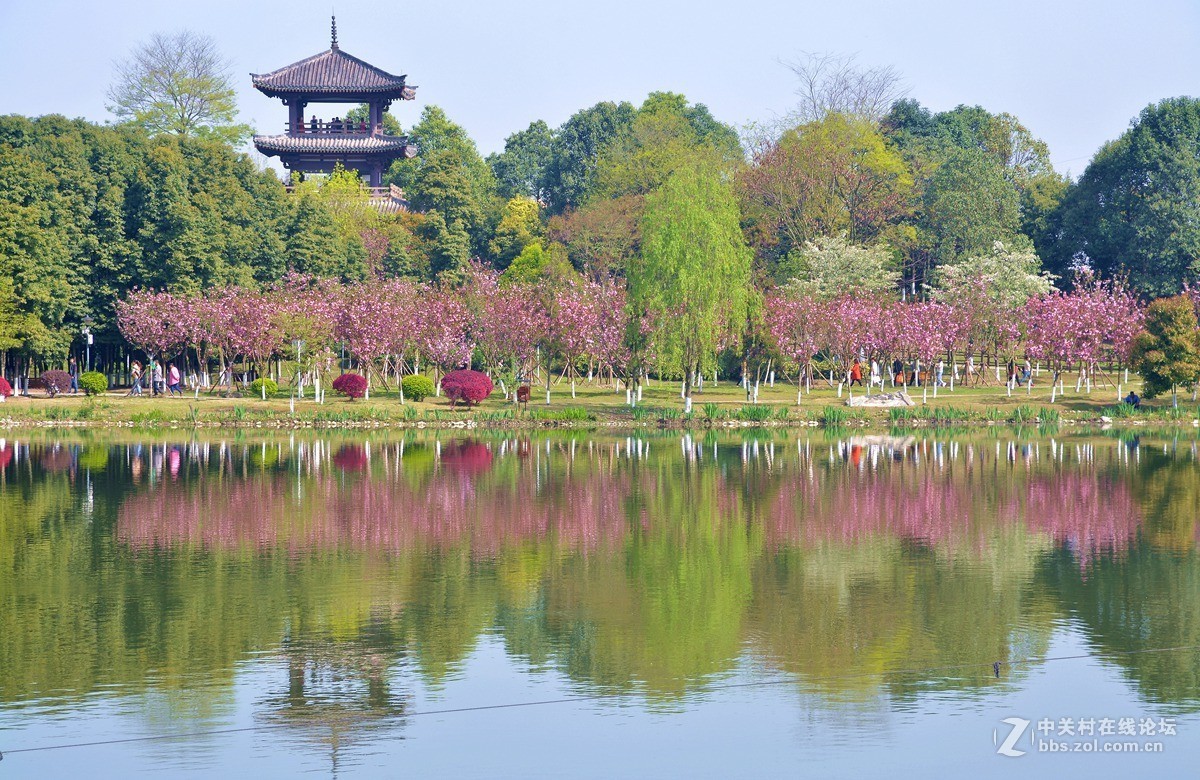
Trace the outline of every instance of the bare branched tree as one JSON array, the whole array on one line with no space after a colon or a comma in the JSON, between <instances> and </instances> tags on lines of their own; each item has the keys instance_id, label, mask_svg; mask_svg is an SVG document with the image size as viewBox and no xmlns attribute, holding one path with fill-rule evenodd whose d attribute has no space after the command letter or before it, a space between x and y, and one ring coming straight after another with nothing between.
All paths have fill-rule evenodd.
<instances>
[{"instance_id":1,"label":"bare branched tree","mask_svg":"<svg viewBox=\"0 0 1200 780\"><path fill-rule=\"evenodd\" d=\"M107 94L110 101L109 110L119 118L145 127L151 134L172 133L182 136L214 134L234 144L244 140L250 129L236 123L237 108L235 92L230 77L230 63L221 56L214 41L210 37L185 30L174 34L156 34L133 50L128 58L116 64L116 77Z\"/></svg>"},{"instance_id":2,"label":"bare branched tree","mask_svg":"<svg viewBox=\"0 0 1200 780\"><path fill-rule=\"evenodd\" d=\"M800 123L819 120L831 113L843 113L878 123L885 116L894 102L907 95L909 90L898 71L891 66L864 68L857 64L855 55L805 52L799 60L784 63L795 75L798 81L796 93L799 99L794 119Z\"/></svg>"}]
</instances>

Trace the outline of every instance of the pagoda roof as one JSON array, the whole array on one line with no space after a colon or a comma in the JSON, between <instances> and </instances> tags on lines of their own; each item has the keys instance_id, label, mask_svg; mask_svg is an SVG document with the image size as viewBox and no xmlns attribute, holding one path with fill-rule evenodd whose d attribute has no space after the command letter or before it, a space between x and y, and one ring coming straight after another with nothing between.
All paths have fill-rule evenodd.
<instances>
[{"instance_id":1,"label":"pagoda roof","mask_svg":"<svg viewBox=\"0 0 1200 780\"><path fill-rule=\"evenodd\" d=\"M271 97L298 93L350 95L377 95L391 93L399 99L413 99L414 88L406 86L405 77L391 74L341 50L335 45L330 49L266 74L252 74L253 86Z\"/></svg>"},{"instance_id":2,"label":"pagoda roof","mask_svg":"<svg viewBox=\"0 0 1200 780\"><path fill-rule=\"evenodd\" d=\"M416 157L417 149L403 136L363 135L348 134L343 136L311 135L282 135L256 135L253 140L257 149L266 155L283 154L378 154L395 156Z\"/></svg>"},{"instance_id":3,"label":"pagoda roof","mask_svg":"<svg viewBox=\"0 0 1200 780\"><path fill-rule=\"evenodd\" d=\"M341 50L337 38L336 18L331 23L331 46L328 50L265 74L251 74L254 87L271 97L299 94L332 98L346 98L358 96L389 96L393 98L410 100L415 97L415 88L405 85L406 76L391 74Z\"/></svg>"}]
</instances>

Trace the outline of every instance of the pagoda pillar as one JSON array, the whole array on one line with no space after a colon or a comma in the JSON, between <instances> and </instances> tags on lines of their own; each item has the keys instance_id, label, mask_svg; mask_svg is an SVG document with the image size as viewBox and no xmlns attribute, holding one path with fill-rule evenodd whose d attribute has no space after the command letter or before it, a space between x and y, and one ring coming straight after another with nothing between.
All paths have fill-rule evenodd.
<instances>
[{"instance_id":1,"label":"pagoda pillar","mask_svg":"<svg viewBox=\"0 0 1200 780\"><path fill-rule=\"evenodd\" d=\"M303 101L298 98L294 98L288 102L289 112L289 135L299 135L303 133L304 127L304 119L303 112L306 105Z\"/></svg>"},{"instance_id":2,"label":"pagoda pillar","mask_svg":"<svg viewBox=\"0 0 1200 780\"><path fill-rule=\"evenodd\" d=\"M376 127L381 127L382 123L383 105L377 101L373 101L369 103L369 131L374 133Z\"/></svg>"}]
</instances>

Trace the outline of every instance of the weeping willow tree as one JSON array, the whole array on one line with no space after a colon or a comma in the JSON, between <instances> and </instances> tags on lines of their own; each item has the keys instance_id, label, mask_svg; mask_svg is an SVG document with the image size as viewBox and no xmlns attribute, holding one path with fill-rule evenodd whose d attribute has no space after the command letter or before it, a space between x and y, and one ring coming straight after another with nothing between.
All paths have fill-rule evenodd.
<instances>
[{"instance_id":1,"label":"weeping willow tree","mask_svg":"<svg viewBox=\"0 0 1200 780\"><path fill-rule=\"evenodd\" d=\"M629 299L634 321L647 323L660 371L682 377L686 411L691 411L693 383L699 373L715 368L717 352L738 335L747 315L752 255L740 229L738 204L729 179L719 166L699 158L675 170L661 188L647 196L642 226L643 242L641 254L633 259L628 269Z\"/></svg>"}]
</instances>

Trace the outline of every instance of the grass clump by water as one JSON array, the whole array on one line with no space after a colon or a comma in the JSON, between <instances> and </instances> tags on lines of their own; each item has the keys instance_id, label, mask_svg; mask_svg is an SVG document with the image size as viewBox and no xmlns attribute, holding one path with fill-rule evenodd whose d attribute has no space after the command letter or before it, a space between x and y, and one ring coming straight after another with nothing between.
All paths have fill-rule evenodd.
<instances>
[{"instance_id":1,"label":"grass clump by water","mask_svg":"<svg viewBox=\"0 0 1200 780\"><path fill-rule=\"evenodd\" d=\"M594 421L596 417L582 407L568 407L556 409L535 409L530 411L530 419L548 421ZM505 417L489 419L510 419Z\"/></svg>"},{"instance_id":2,"label":"grass clump by water","mask_svg":"<svg viewBox=\"0 0 1200 780\"><path fill-rule=\"evenodd\" d=\"M936 426L943 427L954 425L969 420L972 415L969 410L956 407L942 406L932 407L928 417Z\"/></svg>"},{"instance_id":3,"label":"grass clump by water","mask_svg":"<svg viewBox=\"0 0 1200 780\"><path fill-rule=\"evenodd\" d=\"M843 407L831 406L825 406L822 411L822 420L825 425L831 427L835 427L843 425L847 419L847 415L846 411Z\"/></svg>"},{"instance_id":4,"label":"grass clump by water","mask_svg":"<svg viewBox=\"0 0 1200 780\"><path fill-rule=\"evenodd\" d=\"M769 420L772 414L772 408L768 405L744 405L736 412L736 419L749 422L763 422Z\"/></svg>"},{"instance_id":5,"label":"grass clump by water","mask_svg":"<svg viewBox=\"0 0 1200 780\"><path fill-rule=\"evenodd\" d=\"M1059 410L1045 407L1041 407L1038 412L1038 416L1039 424L1043 426L1058 426L1061 421L1061 414Z\"/></svg>"},{"instance_id":6,"label":"grass clump by water","mask_svg":"<svg viewBox=\"0 0 1200 780\"><path fill-rule=\"evenodd\" d=\"M708 402L702 405L702 412L707 420L718 420L721 416L721 410L718 404L712 402Z\"/></svg>"}]
</instances>

